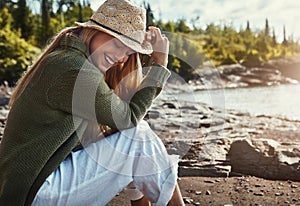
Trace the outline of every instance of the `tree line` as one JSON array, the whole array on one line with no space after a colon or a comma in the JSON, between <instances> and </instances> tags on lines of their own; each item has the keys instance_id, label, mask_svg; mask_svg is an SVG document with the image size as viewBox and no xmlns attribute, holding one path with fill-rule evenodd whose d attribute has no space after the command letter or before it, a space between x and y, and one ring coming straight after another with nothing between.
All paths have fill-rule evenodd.
<instances>
[{"instance_id":1,"label":"tree line","mask_svg":"<svg viewBox=\"0 0 300 206\"><path fill-rule=\"evenodd\" d=\"M164 22L160 19L155 19L150 4L143 3L147 13L147 25L155 25L162 29L169 38L170 42L169 68L178 73L186 80L194 78L194 71L201 68L209 62L216 66L226 64L234 64L239 63L248 66L255 66L262 62L272 59L296 55L300 53L300 47L298 42L291 37L287 38L285 28L283 28L284 38L282 42L278 42L274 29L270 29L268 19L265 20L265 29L261 31L252 30L248 21L245 28L238 31L231 26L227 25L223 25L207 24L205 29L198 28L195 25L189 26L186 20L182 18L175 21L170 21ZM75 21L83 22L88 20L93 13L89 0L20 0L16 1L8 0L0 0L0 83L7 81L13 86L20 77L28 68L36 57L40 54L42 49L53 35L61 29L68 26L74 26ZM34 3L39 4L39 12L33 12L27 4Z\"/></svg>"}]
</instances>

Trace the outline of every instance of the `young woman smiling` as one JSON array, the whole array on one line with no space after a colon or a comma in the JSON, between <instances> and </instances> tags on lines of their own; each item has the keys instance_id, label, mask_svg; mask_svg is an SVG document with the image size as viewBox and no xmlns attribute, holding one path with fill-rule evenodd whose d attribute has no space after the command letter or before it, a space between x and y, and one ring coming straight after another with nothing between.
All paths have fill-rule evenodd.
<instances>
[{"instance_id":1,"label":"young woman smiling","mask_svg":"<svg viewBox=\"0 0 300 206\"><path fill-rule=\"evenodd\" d=\"M105 205L119 192L124 189L134 205L183 205L181 194L176 182L178 157L168 155L163 144L146 122L142 120L153 100L158 96L170 74L169 70L166 68L169 44L168 38L162 34L158 28L150 27L148 32L145 31L145 10L132 4L126 0L108 0L101 5L88 22L78 23L76 27L67 28L59 33L32 67L19 82L11 99L11 107L0 149L0 205ZM152 58L153 64L148 67L144 77L140 58L142 54Z\"/></svg>"}]
</instances>

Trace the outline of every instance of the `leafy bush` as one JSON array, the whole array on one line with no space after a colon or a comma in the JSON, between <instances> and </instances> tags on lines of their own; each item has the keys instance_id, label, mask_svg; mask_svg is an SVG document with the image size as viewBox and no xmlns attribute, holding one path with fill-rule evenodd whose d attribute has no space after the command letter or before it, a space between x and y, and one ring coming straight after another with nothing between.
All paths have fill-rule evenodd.
<instances>
[{"instance_id":1,"label":"leafy bush","mask_svg":"<svg viewBox=\"0 0 300 206\"><path fill-rule=\"evenodd\" d=\"M20 33L12 31L9 23L10 23L11 16L7 9L4 8L0 13L0 21L3 27L0 31L0 84L7 80L10 85L14 85L21 76L23 72L27 69L29 65L31 65L32 61L41 50L33 46L20 37Z\"/></svg>"},{"instance_id":2,"label":"leafy bush","mask_svg":"<svg viewBox=\"0 0 300 206\"><path fill-rule=\"evenodd\" d=\"M255 67L260 66L263 61L264 61L260 54L256 51L254 50L250 52L246 55L244 62L243 61L243 65L244 65L248 67Z\"/></svg>"}]
</instances>

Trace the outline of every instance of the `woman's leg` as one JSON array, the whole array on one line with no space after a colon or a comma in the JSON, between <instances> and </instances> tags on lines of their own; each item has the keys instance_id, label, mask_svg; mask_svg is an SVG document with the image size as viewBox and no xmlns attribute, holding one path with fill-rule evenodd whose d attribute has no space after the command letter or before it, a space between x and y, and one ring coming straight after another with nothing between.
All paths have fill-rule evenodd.
<instances>
[{"instance_id":1,"label":"woman's leg","mask_svg":"<svg viewBox=\"0 0 300 206\"><path fill-rule=\"evenodd\" d=\"M181 194L180 189L178 185L177 183L171 199L168 204L168 206L183 206L185 205L183 201L182 195Z\"/></svg>"},{"instance_id":2,"label":"woman's leg","mask_svg":"<svg viewBox=\"0 0 300 206\"><path fill-rule=\"evenodd\" d=\"M171 199L168 204L168 206L183 206L185 205L183 201L183 199L178 185L177 183ZM131 202L131 206L151 206L151 204L149 200L148 200L145 196L138 200L132 201Z\"/></svg>"},{"instance_id":3,"label":"woman's leg","mask_svg":"<svg viewBox=\"0 0 300 206\"><path fill-rule=\"evenodd\" d=\"M143 122L135 128L129 129L110 136L95 143L91 144L82 150L72 153L47 179L41 188L37 195L33 205L105 205L119 192L124 188L131 183L135 188L139 190L155 205L167 205L172 196L176 184L177 174L178 157L168 155L164 146L161 141L150 128L147 123Z\"/></svg>"},{"instance_id":4,"label":"woman's leg","mask_svg":"<svg viewBox=\"0 0 300 206\"><path fill-rule=\"evenodd\" d=\"M131 206L151 206L151 204L149 200L144 196L144 197L141 198L141 199L133 201L131 201Z\"/></svg>"},{"instance_id":5,"label":"woman's leg","mask_svg":"<svg viewBox=\"0 0 300 206\"><path fill-rule=\"evenodd\" d=\"M183 206L185 205L183 201L183 199L178 185L177 183L171 199L168 203L168 206ZM131 202L131 206L151 206L151 204L149 200L148 200L145 196L138 200L132 201Z\"/></svg>"}]
</instances>

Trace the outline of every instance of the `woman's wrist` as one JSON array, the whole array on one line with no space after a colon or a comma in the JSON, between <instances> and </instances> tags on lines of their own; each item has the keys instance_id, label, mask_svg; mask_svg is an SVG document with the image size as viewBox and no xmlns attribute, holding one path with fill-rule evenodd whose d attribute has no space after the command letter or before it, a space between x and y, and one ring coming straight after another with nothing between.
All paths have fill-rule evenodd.
<instances>
[{"instance_id":1,"label":"woman's wrist","mask_svg":"<svg viewBox=\"0 0 300 206\"><path fill-rule=\"evenodd\" d=\"M155 62L156 64L164 67L167 67L168 61L163 61L165 62Z\"/></svg>"},{"instance_id":2,"label":"woman's wrist","mask_svg":"<svg viewBox=\"0 0 300 206\"><path fill-rule=\"evenodd\" d=\"M152 64L154 64L154 63L161 66L166 67L167 67L168 61L168 59L163 59L165 60L159 59L158 60L153 58L152 59Z\"/></svg>"},{"instance_id":3,"label":"woman's wrist","mask_svg":"<svg viewBox=\"0 0 300 206\"><path fill-rule=\"evenodd\" d=\"M167 57L163 58L156 58L152 57L153 61L154 62L159 65L164 66L162 67L167 67L168 62L168 58Z\"/></svg>"}]
</instances>

